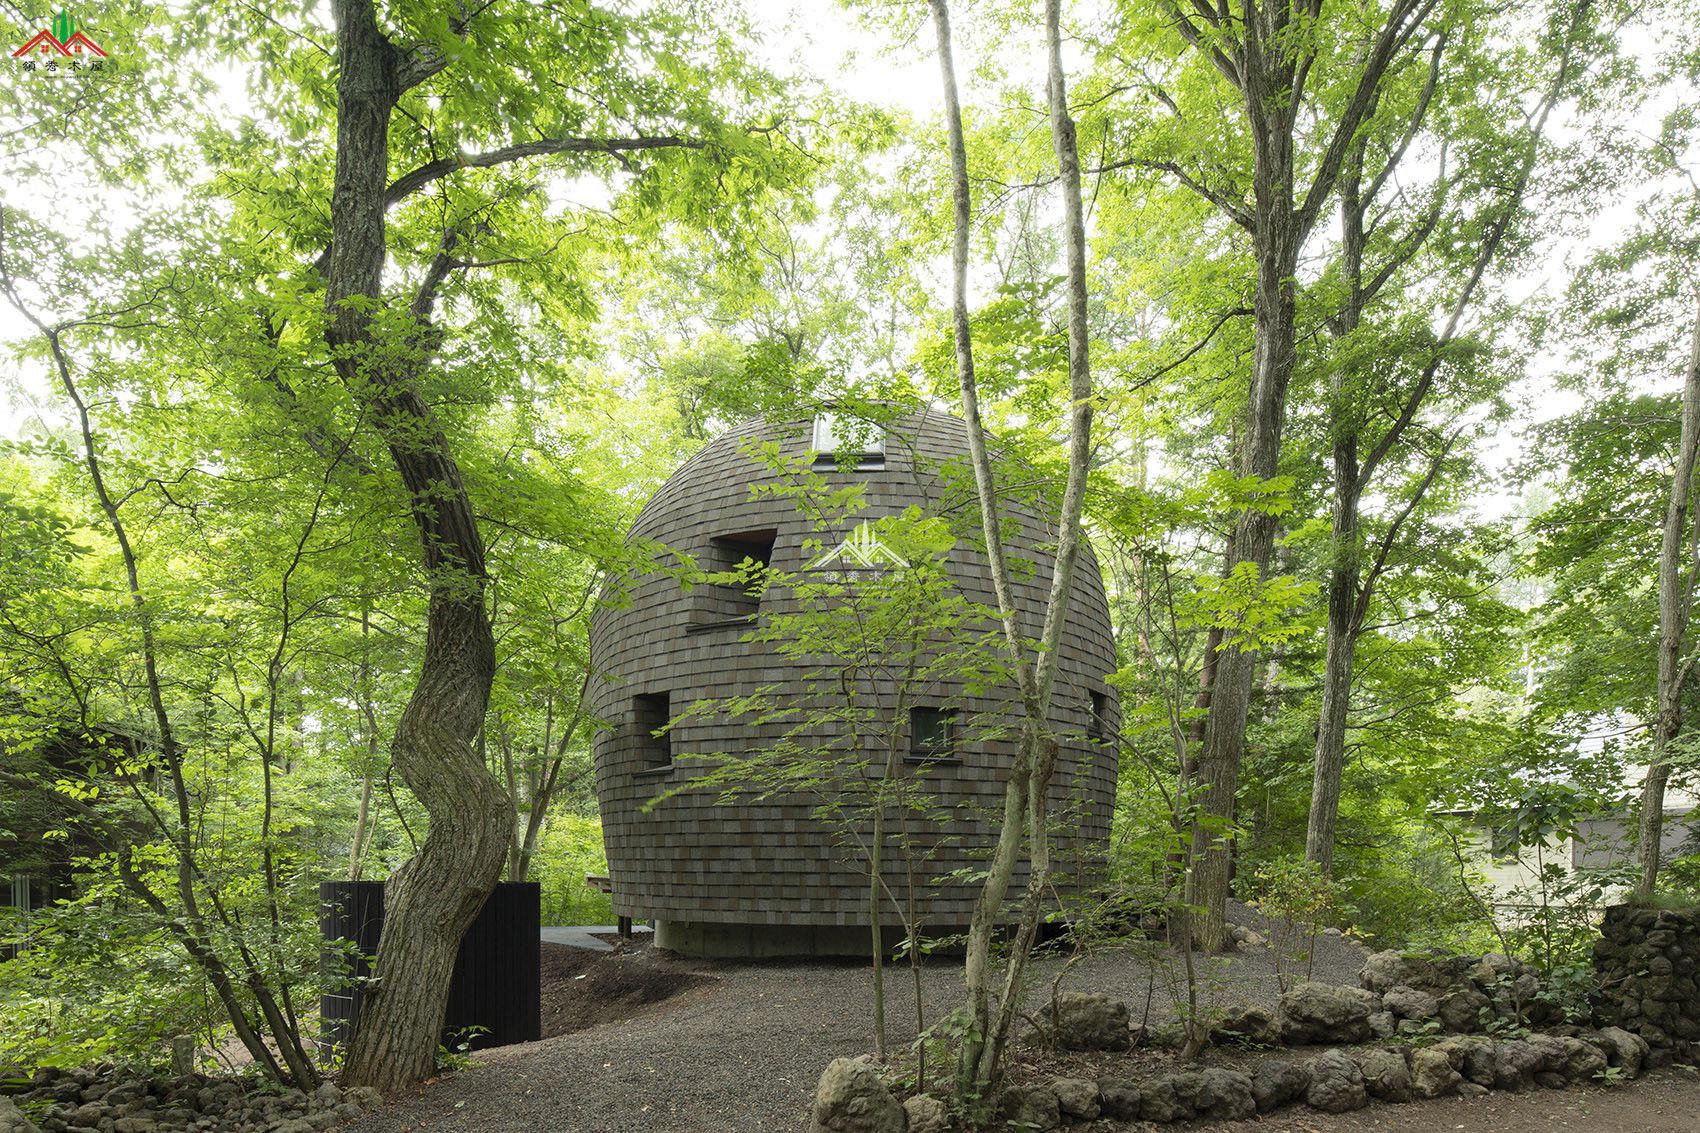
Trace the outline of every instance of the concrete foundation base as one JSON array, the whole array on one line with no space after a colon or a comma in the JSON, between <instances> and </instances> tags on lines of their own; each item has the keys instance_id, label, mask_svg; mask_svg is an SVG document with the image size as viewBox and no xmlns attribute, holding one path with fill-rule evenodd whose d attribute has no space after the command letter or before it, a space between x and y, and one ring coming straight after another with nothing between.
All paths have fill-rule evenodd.
<instances>
[{"instance_id":1,"label":"concrete foundation base","mask_svg":"<svg viewBox=\"0 0 1700 1133\"><path fill-rule=\"evenodd\" d=\"M727 959L757 959L811 957L867 957L872 946L867 926L761 925L655 920L654 946L698 958ZM894 948L903 938L902 929L886 926L883 936L888 948Z\"/></svg>"}]
</instances>

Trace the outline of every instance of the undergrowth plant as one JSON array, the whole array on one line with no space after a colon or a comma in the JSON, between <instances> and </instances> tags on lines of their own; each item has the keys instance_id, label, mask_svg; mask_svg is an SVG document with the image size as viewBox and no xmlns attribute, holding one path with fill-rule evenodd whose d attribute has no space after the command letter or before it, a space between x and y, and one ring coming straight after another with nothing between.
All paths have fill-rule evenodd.
<instances>
[{"instance_id":1,"label":"undergrowth plant","mask_svg":"<svg viewBox=\"0 0 1700 1133\"><path fill-rule=\"evenodd\" d=\"M1278 984L1282 991L1288 991L1296 982L1313 978L1316 943L1324 928L1338 925L1344 913L1341 885L1326 875L1318 864L1293 855L1262 862L1253 874L1248 903L1262 913L1268 922Z\"/></svg>"}]
</instances>

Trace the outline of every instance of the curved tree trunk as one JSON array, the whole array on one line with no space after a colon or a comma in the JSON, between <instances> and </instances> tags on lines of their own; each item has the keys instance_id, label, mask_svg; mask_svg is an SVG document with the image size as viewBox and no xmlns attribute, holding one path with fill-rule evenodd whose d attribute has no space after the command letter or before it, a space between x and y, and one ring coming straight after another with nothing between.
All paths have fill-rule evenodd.
<instances>
[{"instance_id":1,"label":"curved tree trunk","mask_svg":"<svg viewBox=\"0 0 1700 1133\"><path fill-rule=\"evenodd\" d=\"M411 305L411 341L382 341L371 311L383 302L389 118L402 92L401 55L378 27L371 0L337 0L339 113L328 290L329 339L336 368L384 438L410 498L430 591L425 652L418 683L397 726L392 751L395 766L431 817L420 851L389 880L375 985L368 990L349 1051L345 1081L391 1092L432 1074L459 942L496 883L508 847L514 816L505 793L471 746L482 724L496 664L493 636L484 603L487 570L474 513L448 442L415 387L429 357L429 317L437 290L448 271L452 232Z\"/></svg>"}]
</instances>

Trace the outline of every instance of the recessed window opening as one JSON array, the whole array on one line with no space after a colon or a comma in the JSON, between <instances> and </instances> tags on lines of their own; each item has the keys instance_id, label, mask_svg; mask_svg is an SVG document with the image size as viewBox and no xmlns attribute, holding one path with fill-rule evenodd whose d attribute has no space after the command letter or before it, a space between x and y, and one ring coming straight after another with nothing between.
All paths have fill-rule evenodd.
<instances>
[{"instance_id":1,"label":"recessed window opening","mask_svg":"<svg viewBox=\"0 0 1700 1133\"><path fill-rule=\"evenodd\" d=\"M881 470L885 465L886 440L883 428L873 423L851 419L837 413L825 412L815 418L811 443L815 465L849 465L860 471Z\"/></svg>"},{"instance_id":2,"label":"recessed window opening","mask_svg":"<svg viewBox=\"0 0 1700 1133\"><path fill-rule=\"evenodd\" d=\"M958 711L949 708L916 706L910 709L910 758L914 760L936 760L957 758L958 728Z\"/></svg>"},{"instance_id":3,"label":"recessed window opening","mask_svg":"<svg viewBox=\"0 0 1700 1133\"><path fill-rule=\"evenodd\" d=\"M1109 737L1109 725L1108 720L1109 698L1107 693L1095 690L1089 690L1090 710L1087 733L1090 740L1096 743L1104 743Z\"/></svg>"},{"instance_id":4,"label":"recessed window opening","mask_svg":"<svg viewBox=\"0 0 1700 1133\"><path fill-rule=\"evenodd\" d=\"M740 580L708 584L698 588L691 628L698 629L750 620L758 613L767 569L771 563L777 532L771 528L743 532L712 538L704 566L706 570L719 574L738 572Z\"/></svg>"},{"instance_id":5,"label":"recessed window opening","mask_svg":"<svg viewBox=\"0 0 1700 1133\"><path fill-rule=\"evenodd\" d=\"M756 567L765 569L771 560L777 532L771 528L718 537L712 540L717 562L716 569L723 570L737 569L748 559Z\"/></svg>"},{"instance_id":6,"label":"recessed window opening","mask_svg":"<svg viewBox=\"0 0 1700 1133\"><path fill-rule=\"evenodd\" d=\"M637 694L632 701L631 722L634 742L640 755L642 769L657 769L670 767L673 763L672 731L666 729L671 717L669 692Z\"/></svg>"}]
</instances>

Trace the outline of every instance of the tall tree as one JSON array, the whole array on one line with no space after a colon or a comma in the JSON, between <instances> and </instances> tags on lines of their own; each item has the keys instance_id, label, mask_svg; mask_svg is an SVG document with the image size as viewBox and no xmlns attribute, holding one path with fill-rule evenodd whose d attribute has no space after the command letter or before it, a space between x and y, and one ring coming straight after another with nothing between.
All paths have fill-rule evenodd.
<instances>
[{"instance_id":1,"label":"tall tree","mask_svg":"<svg viewBox=\"0 0 1700 1133\"><path fill-rule=\"evenodd\" d=\"M1596 116L1578 149L1574 191L1595 194L1606 184L1636 198L1637 223L1619 240L1590 256L1574 273L1552 335L1570 349L1576 368L1564 379L1590 396L1582 411L1542 426L1528 462L1536 472L1566 471L1554 480L1552 505L1532 523L1540 538L1533 563L1550 581L1537 644L1550 650L1536 689L1537 708L1546 716L1568 715L1596 728L1601 717L1637 716L1645 725L1645 773L1640 792L1635 893L1648 897L1657 885L1663 845L1664 796L1670 779L1690 762L1685 733L1692 713L1694 654L1690 630L1700 573L1693 498L1700 430L1700 291L1695 287L1700 253L1700 141L1692 97L1666 109L1656 135L1623 128L1624 105L1658 109L1672 90L1693 91L1700 78L1700 43L1695 40L1692 2L1680 0L1643 17L1677 29L1635 69L1629 57L1582 104ZM1656 514L1659 553L1648 553ZM1675 388L1653 384L1681 374Z\"/></svg>"},{"instance_id":2,"label":"tall tree","mask_svg":"<svg viewBox=\"0 0 1700 1133\"><path fill-rule=\"evenodd\" d=\"M485 602L488 575L478 521L456 455L420 390L443 343L432 318L442 289L453 274L490 265L465 256L489 230L480 209L450 215L439 228L435 249L411 285L400 292L386 281L386 264L396 250L387 238L386 213L411 197L468 168L496 168L534 157L573 154L620 156L662 150L710 150L715 141L702 92L680 95L685 110L661 119L702 128L698 136L638 132L626 137L550 135L451 158L436 157L434 143L399 177L392 177L392 124L406 97L444 72L469 66L487 37L499 40L510 28L482 8L401 43L381 27L373 0L337 0L337 125L330 244L326 257L326 338L336 370L387 448L411 502L429 594L425 651L416 687L398 723L392 747L395 765L432 820L417 855L391 878L377 963L378 984L366 998L347 1060L346 1079L390 1091L432 1073L458 940L478 913L510 851L514 812L508 797L472 745L484 722L495 665L495 646ZM670 93L644 80L622 98L638 122ZM615 20L596 31L617 56L628 30ZM561 109L532 106L535 125L561 118ZM747 186L760 182L752 167L741 172Z\"/></svg>"},{"instance_id":3,"label":"tall tree","mask_svg":"<svg viewBox=\"0 0 1700 1133\"><path fill-rule=\"evenodd\" d=\"M981 418L966 284L973 213L947 0L930 0L946 107L953 209L952 322L958 379L984 537L1004 632L1018 678L1023 714L1018 755L1005 783L1003 814L989 867L971 917L965 964L965 982L972 1028L959 1053L958 1084L965 1096L989 1101L1001 1075L1004 1052L1022 1004L1025 964L1035 939L1049 885L1047 799L1059 749L1048 723L1058 644L1067 615L1072 579L1082 544L1081 522L1091 450L1092 391L1087 324L1086 246L1079 159L1062 58L1059 0L1047 0L1045 10L1048 117L1062 195L1068 322L1069 431L1067 473L1060 504L1055 555L1039 641L1030 645L1022 631L1011 568L1004 553L997 482ZM1028 849L1028 881L1000 992L992 994L991 944L1024 843Z\"/></svg>"},{"instance_id":4,"label":"tall tree","mask_svg":"<svg viewBox=\"0 0 1700 1133\"><path fill-rule=\"evenodd\" d=\"M1639 875L1634 891L1642 898L1650 897L1656 886L1662 850L1664 797L1670 774L1670 746L1681 731L1683 691L1695 658L1684 656L1700 563L1689 535L1693 524L1690 513L1697 459L1700 454L1700 313L1697 309L1692 336L1692 346L1682 389L1680 433L1667 506L1662 524L1658 579L1659 627L1656 713L1653 730L1651 760L1642 788L1638 836Z\"/></svg>"},{"instance_id":5,"label":"tall tree","mask_svg":"<svg viewBox=\"0 0 1700 1133\"><path fill-rule=\"evenodd\" d=\"M1520 129L1500 142L1498 123L1481 123L1487 138L1443 138L1442 156L1455 148L1473 156L1457 174L1442 173L1432 191L1434 200L1401 229L1389 223L1387 204L1380 200L1423 127L1438 85L1449 37L1470 35L1466 27L1434 35L1430 66L1411 113L1394 118L1396 132L1376 166L1365 165L1373 139L1367 128L1349 145L1340 180L1339 308L1327 321L1332 333L1347 344L1334 368L1328 406L1332 459L1332 543L1328 568L1326 645L1305 856L1331 874L1345 755L1356 646L1402 528L1430 491L1464 431L1424 429L1423 416L1442 393L1457 410L1486 394L1470 379L1466 319L1522 211L1549 117L1578 69L1574 56L1588 4L1570 6L1553 35L1554 73ZM1478 231L1469 255L1449 264L1443 254L1435 269L1460 278L1438 335L1415 319L1415 341L1382 340L1367 348L1354 340L1377 331L1364 321L1390 281L1412 288L1399 273L1419 255L1436 229ZM1422 468L1365 560L1362 501L1390 460L1427 432ZM1483 79L1465 80L1484 70L1480 43L1465 42L1462 72L1444 77L1454 91L1442 99L1479 98ZM1389 423L1377 430L1369 404L1397 388L1405 380ZM1510 147L1516 163L1509 183L1502 179L1502 145ZM1453 391L1436 389L1449 370L1462 372ZM1380 255L1371 259L1370 233L1379 227ZM1476 218L1459 214L1458 198L1479 210ZM1409 375L1399 373L1411 357L1420 360ZM1469 117L1448 113L1451 122Z\"/></svg>"},{"instance_id":6,"label":"tall tree","mask_svg":"<svg viewBox=\"0 0 1700 1133\"><path fill-rule=\"evenodd\" d=\"M1325 15L1320 0L1221 5L1160 3L1138 27L1161 35L1178 34L1238 103L1242 117L1233 127L1249 151L1249 185L1237 184L1233 171L1219 171L1214 154L1133 154L1125 164L1163 172L1203 196L1249 236L1255 268L1252 296L1254 344L1237 461L1240 475L1271 481L1279 471L1288 390L1296 362L1298 263L1326 209L1355 138L1374 107L1388 73L1420 46L1420 35L1438 0L1392 0L1383 11ZM1226 945L1225 913L1231 868L1229 839L1250 704L1258 667L1257 652L1225 642L1212 674L1208 720L1197 762L1193 799L1202 816L1194 829L1187 899L1199 911L1192 937L1203 948ZM1254 582L1268 575L1278 518L1268 509L1245 509L1236 518L1223 573ZM1374 30L1361 46L1355 30L1368 15Z\"/></svg>"},{"instance_id":7,"label":"tall tree","mask_svg":"<svg viewBox=\"0 0 1700 1133\"><path fill-rule=\"evenodd\" d=\"M386 921L377 959L378 984L367 994L344 1071L348 1082L393 1090L432 1073L458 945L497 881L515 819L507 798L471 745L483 722L495 665L495 646L485 606L486 552L455 455L417 388L431 356L430 319L462 234L450 229L410 301L398 310L385 302L386 221L390 153L389 124L399 98L444 65L435 50L402 51L380 30L371 0L339 0L334 10L338 27L338 117L335 185L331 202L332 238L326 285L329 317L326 332L337 370L381 432L412 503L430 591L425 652L417 683L396 728L392 748L395 766L432 819L419 853L391 877L386 894Z\"/></svg>"}]
</instances>

